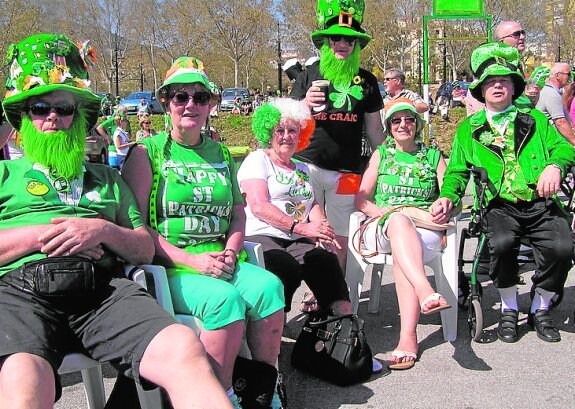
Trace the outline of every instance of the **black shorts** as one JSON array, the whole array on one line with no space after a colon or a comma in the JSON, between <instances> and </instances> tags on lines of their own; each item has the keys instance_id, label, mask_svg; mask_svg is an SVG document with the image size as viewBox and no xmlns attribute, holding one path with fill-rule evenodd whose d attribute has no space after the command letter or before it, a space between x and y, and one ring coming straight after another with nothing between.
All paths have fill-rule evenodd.
<instances>
[{"instance_id":1,"label":"black shorts","mask_svg":"<svg viewBox=\"0 0 575 409\"><path fill-rule=\"evenodd\" d=\"M145 350L152 339L162 330L176 321L139 285L125 278L113 278L108 285L98 290L94 297L62 300L47 299L18 290L0 280L0 340L0 359L16 353L30 353L46 359L52 367L56 378L56 400L61 396L61 389L57 371L65 355L71 352L84 352L99 362L111 362L118 370L142 383L139 374L139 366Z\"/></svg>"}]
</instances>

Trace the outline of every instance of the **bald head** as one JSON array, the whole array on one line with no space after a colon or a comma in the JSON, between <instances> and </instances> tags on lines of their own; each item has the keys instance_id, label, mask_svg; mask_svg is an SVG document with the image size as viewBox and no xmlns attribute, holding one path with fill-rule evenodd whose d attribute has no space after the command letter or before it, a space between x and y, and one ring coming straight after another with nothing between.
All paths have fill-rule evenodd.
<instances>
[{"instance_id":1,"label":"bald head","mask_svg":"<svg viewBox=\"0 0 575 409\"><path fill-rule=\"evenodd\" d=\"M564 87L569 82L571 71L570 73L571 68L569 64L560 62L553 64L548 81L549 82L560 88Z\"/></svg>"},{"instance_id":2,"label":"bald head","mask_svg":"<svg viewBox=\"0 0 575 409\"><path fill-rule=\"evenodd\" d=\"M525 39L526 35L523 31L521 24L515 21L503 21L495 28L494 33L495 41L501 42L516 48L521 54L525 49Z\"/></svg>"}]
</instances>

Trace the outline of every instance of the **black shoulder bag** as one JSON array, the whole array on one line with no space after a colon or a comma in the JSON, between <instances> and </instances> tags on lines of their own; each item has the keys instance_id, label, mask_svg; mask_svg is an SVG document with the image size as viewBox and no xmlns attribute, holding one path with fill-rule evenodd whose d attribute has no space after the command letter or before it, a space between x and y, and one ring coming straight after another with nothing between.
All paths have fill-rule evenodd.
<instances>
[{"instance_id":1,"label":"black shoulder bag","mask_svg":"<svg viewBox=\"0 0 575 409\"><path fill-rule=\"evenodd\" d=\"M291 357L292 366L303 371L340 386L346 386L367 380L372 375L372 354L363 331L363 321L356 314L350 314L338 316L330 316L327 311L321 311L309 315L294 346Z\"/></svg>"}]
</instances>

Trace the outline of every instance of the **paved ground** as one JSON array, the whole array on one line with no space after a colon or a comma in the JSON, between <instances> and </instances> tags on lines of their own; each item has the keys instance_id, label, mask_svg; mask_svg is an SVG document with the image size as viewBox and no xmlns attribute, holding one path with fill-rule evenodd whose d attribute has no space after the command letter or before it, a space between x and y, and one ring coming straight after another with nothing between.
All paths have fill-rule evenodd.
<instances>
[{"instance_id":1,"label":"paved ground","mask_svg":"<svg viewBox=\"0 0 575 409\"><path fill-rule=\"evenodd\" d=\"M539 340L534 332L527 329L526 316L530 303L528 285L520 287L520 341L515 344L507 344L497 341L494 332L498 318L498 296L489 281L484 282L483 310L486 330L483 344L472 342L467 331L466 312L460 311L458 339L454 342L444 342L441 329L439 314L422 318L418 327L418 336L420 340L420 360L413 369L374 376L364 384L343 388L315 379L292 369L289 362L290 352L303 323L303 317L297 313L304 289L298 291L284 334L280 366L287 387L290 409L412 408L473 409L489 408L528 409L575 408L575 389L573 383L575 371L575 327L574 323L575 299L575 275L570 271L563 303L555 310L554 315L562 333L562 343L549 344ZM367 314L367 301L361 301L359 315L367 321L365 327L370 345L376 357L384 361L389 359L398 338L399 322L398 311L391 274L385 274L383 284L379 314ZM81 380L75 374L63 377L64 389L63 398L55 407L59 409L86 408ZM105 367L105 380L107 391L111 389L115 375L113 369ZM369 296L369 283L366 283L364 297ZM532 273L524 273L527 283ZM471 254L472 248L466 247L466 252Z\"/></svg>"}]
</instances>

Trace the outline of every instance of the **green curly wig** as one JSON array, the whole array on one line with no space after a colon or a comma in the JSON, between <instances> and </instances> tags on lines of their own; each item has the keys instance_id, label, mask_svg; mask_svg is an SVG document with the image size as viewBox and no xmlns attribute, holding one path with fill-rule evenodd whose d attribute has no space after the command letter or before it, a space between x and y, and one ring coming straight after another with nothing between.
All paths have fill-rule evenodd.
<instances>
[{"instance_id":1,"label":"green curly wig","mask_svg":"<svg viewBox=\"0 0 575 409\"><path fill-rule=\"evenodd\" d=\"M264 104L256 110L252 118L252 130L256 139L261 147L268 148L274 127L280 122L281 116L280 110L276 107L269 103Z\"/></svg>"}]
</instances>

